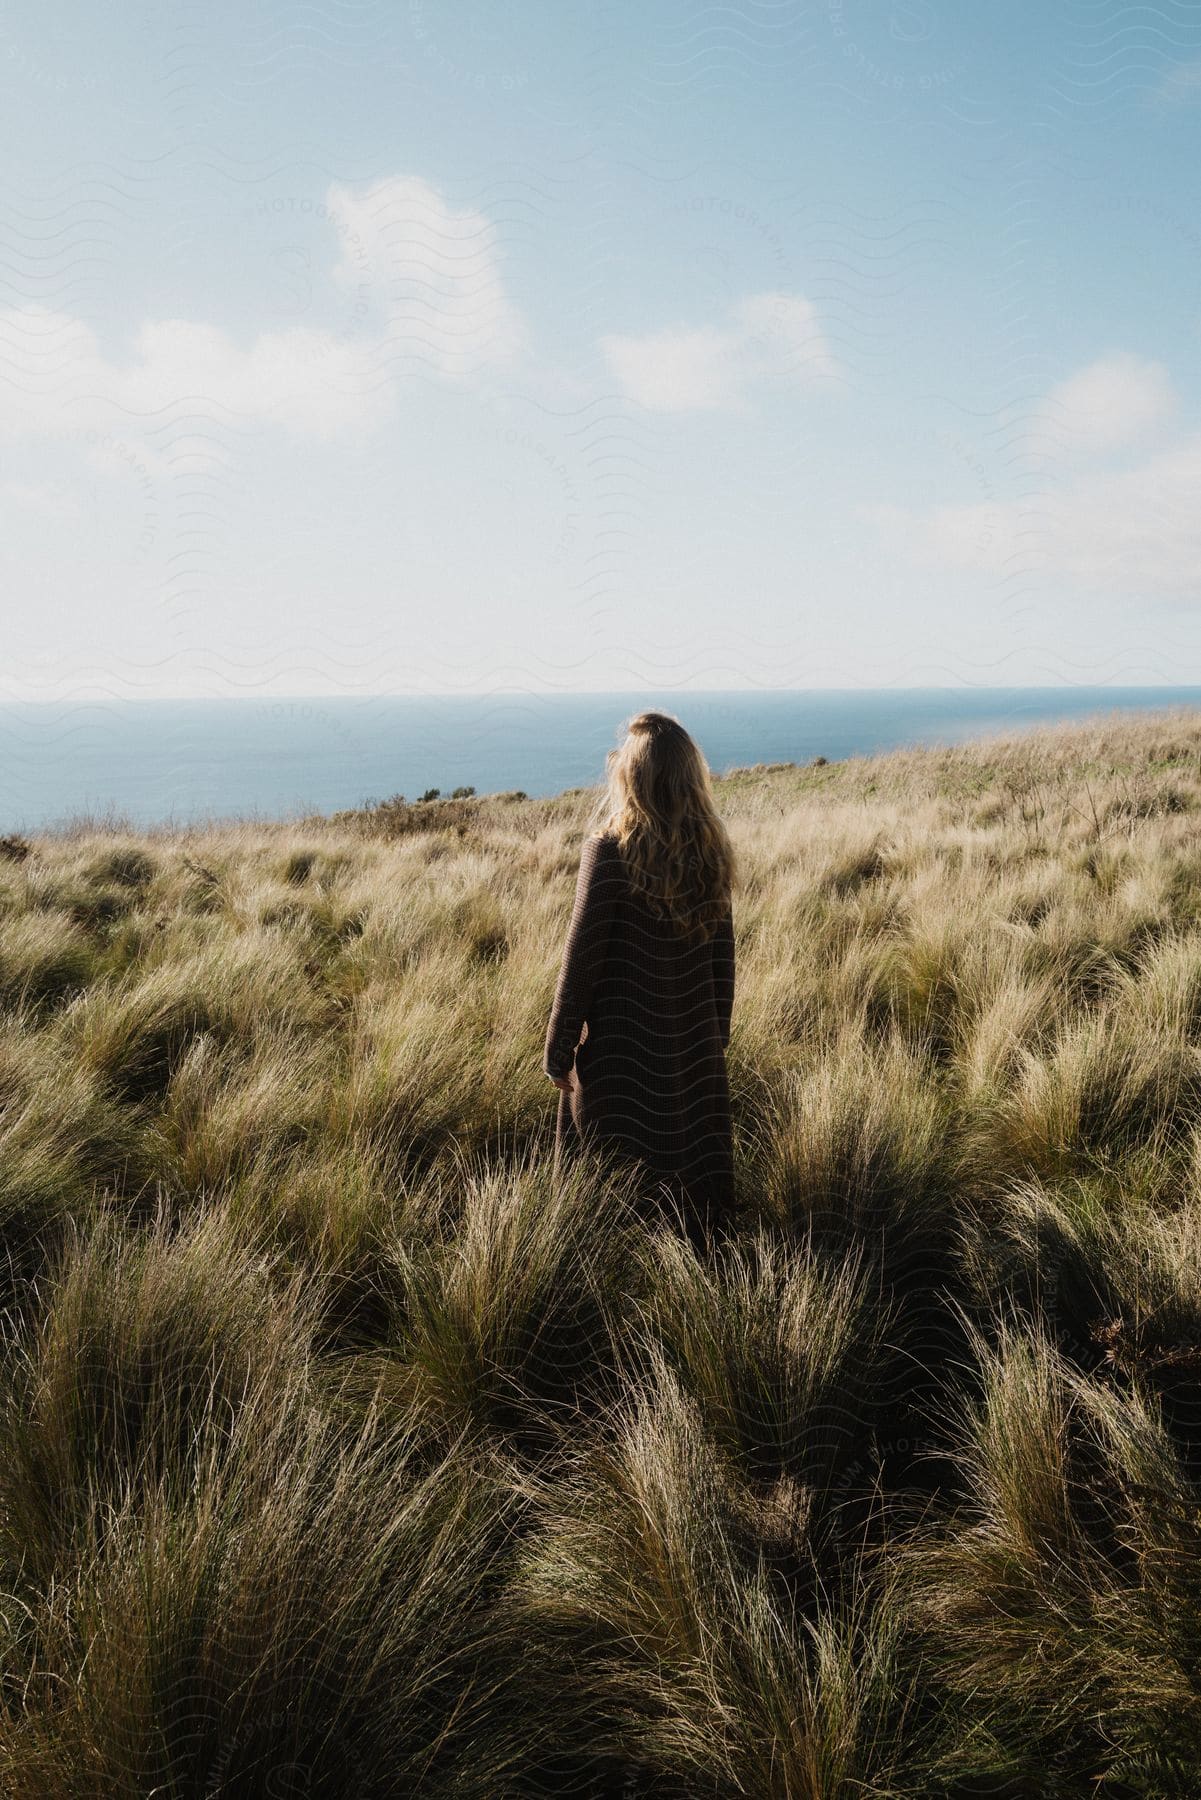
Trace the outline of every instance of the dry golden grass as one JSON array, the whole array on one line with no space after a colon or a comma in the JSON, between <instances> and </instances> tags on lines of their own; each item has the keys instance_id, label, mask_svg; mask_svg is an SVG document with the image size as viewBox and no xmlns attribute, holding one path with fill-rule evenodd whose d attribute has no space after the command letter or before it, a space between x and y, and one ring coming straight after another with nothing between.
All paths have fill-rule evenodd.
<instances>
[{"instance_id":1,"label":"dry golden grass","mask_svg":"<svg viewBox=\"0 0 1201 1800\"><path fill-rule=\"evenodd\" d=\"M1201 716L1182 711L824 765L738 770L716 783L745 877L735 898L738 980L730 1054L739 1198L732 1238L707 1260L645 1217L616 1173L586 1159L558 1179L551 1162L555 1097L539 1059L592 791L537 802L496 796L268 824L137 834L95 821L0 849L0 1192L4 1341L0 1412L0 1790L15 1795L381 1795L1194 1795L1201 1748Z\"/></svg>"}]
</instances>

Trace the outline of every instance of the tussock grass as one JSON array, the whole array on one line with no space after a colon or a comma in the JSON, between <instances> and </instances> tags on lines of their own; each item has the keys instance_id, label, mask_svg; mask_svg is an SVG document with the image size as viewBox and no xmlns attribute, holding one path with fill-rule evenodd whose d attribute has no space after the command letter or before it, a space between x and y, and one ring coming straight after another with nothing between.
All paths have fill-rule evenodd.
<instances>
[{"instance_id":1,"label":"tussock grass","mask_svg":"<svg viewBox=\"0 0 1201 1800\"><path fill-rule=\"evenodd\" d=\"M103 1193L141 1188L149 1167L135 1119L105 1092L95 1075L81 1065L66 1062L29 1012L12 1014L0 1024L0 1218L2 1250L0 1277L5 1305L25 1306L31 1285L49 1257L64 1243L72 1222L90 1217Z\"/></svg>"},{"instance_id":2,"label":"tussock grass","mask_svg":"<svg viewBox=\"0 0 1201 1800\"><path fill-rule=\"evenodd\" d=\"M0 838L0 1789L15 1796L337 1794L765 1796L1193 1795L1201 1756L1201 718L1185 710L844 761L731 770L716 782L745 876L736 904L738 987L729 1057L739 1204L728 1235L703 1257L647 1208L628 1170L587 1155L556 1170L541 1048L592 792L384 802L331 817L136 832L122 819L81 818L51 835Z\"/></svg>"},{"instance_id":3,"label":"tussock grass","mask_svg":"<svg viewBox=\"0 0 1201 1800\"><path fill-rule=\"evenodd\" d=\"M7 919L0 949L0 999L7 1010L28 1005L44 1013L62 1005L86 988L94 969L93 951L84 932L70 918L31 911Z\"/></svg>"},{"instance_id":4,"label":"tussock grass","mask_svg":"<svg viewBox=\"0 0 1201 1800\"><path fill-rule=\"evenodd\" d=\"M264 1413L243 1408L219 1459L209 1454L192 1489L167 1479L104 1510L96 1502L81 1520L77 1560L54 1585L10 1597L3 1622L6 1670L22 1684L20 1714L0 1745L4 1792L37 1800L88 1791L133 1797L163 1791L273 1796L284 1781L318 1792L370 1795L500 1793L514 1755L495 1716L495 1650L486 1630L492 1594L504 1569L514 1503L506 1492L459 1456L430 1462L410 1422L370 1415L355 1434L305 1401L299 1385Z\"/></svg>"},{"instance_id":5,"label":"tussock grass","mask_svg":"<svg viewBox=\"0 0 1201 1800\"><path fill-rule=\"evenodd\" d=\"M662 1363L650 1385L640 1391L613 1438L539 1496L546 1523L524 1553L513 1601L565 1691L564 1705L542 1727L564 1760L576 1744L605 1763L667 1778L669 1793L791 1795L905 1793L923 1763L922 1726L910 1734L905 1724L916 1703L914 1665L906 1665L902 1623L856 1568L836 1572L832 1591L823 1588L806 1553L808 1494L788 1480L755 1505L706 1426L706 1413ZM766 1535L793 1551L782 1569L773 1567L759 1541Z\"/></svg>"},{"instance_id":6,"label":"tussock grass","mask_svg":"<svg viewBox=\"0 0 1201 1800\"><path fill-rule=\"evenodd\" d=\"M833 1273L804 1249L759 1232L730 1247L719 1263L702 1260L687 1242L662 1232L649 1242L641 1311L648 1340L662 1349L682 1386L700 1404L709 1433L747 1481L772 1482L784 1477L823 1490L830 1488L872 1416L872 1400L881 1387L884 1336L890 1321L873 1282L862 1274L853 1255Z\"/></svg>"},{"instance_id":7,"label":"tussock grass","mask_svg":"<svg viewBox=\"0 0 1201 1800\"><path fill-rule=\"evenodd\" d=\"M191 1488L200 1462L213 1457L244 1407L261 1416L272 1409L302 1363L312 1329L303 1316L317 1298L310 1283L271 1284L255 1246L219 1209L198 1215L174 1234L163 1221L128 1236L111 1216L98 1219L87 1235L77 1232L54 1277L45 1311L35 1325L11 1342L6 1362L3 1516L13 1552L19 1547L28 1573L48 1581L70 1561L78 1530L89 1528L96 1505L128 1498L146 1486L177 1479Z\"/></svg>"},{"instance_id":8,"label":"tussock grass","mask_svg":"<svg viewBox=\"0 0 1201 1800\"><path fill-rule=\"evenodd\" d=\"M435 1179L413 1196L403 1229L383 1253L392 1305L380 1373L389 1394L399 1393L438 1429L457 1438L472 1432L499 1438L520 1454L565 1448L616 1387L614 1340L618 1336L637 1195L631 1180L604 1181L594 1160L584 1159L556 1179L547 1158L530 1157L507 1170L487 1165L463 1168L457 1180Z\"/></svg>"},{"instance_id":9,"label":"tussock grass","mask_svg":"<svg viewBox=\"0 0 1201 1800\"><path fill-rule=\"evenodd\" d=\"M958 1453L972 1486L972 1504L958 1517L905 1546L912 1618L937 1679L958 1702L963 1742L982 1749L960 1759L966 1770L1036 1785L1054 1771L1065 1785L1089 1783L1102 1792L1183 1796L1193 1791L1201 1747L1198 1676L1201 1527L1195 1482L1188 1479L1153 1398L1137 1383L1122 1393L1073 1369L1038 1334L1006 1327L995 1346L980 1343L983 1395L958 1420Z\"/></svg>"}]
</instances>

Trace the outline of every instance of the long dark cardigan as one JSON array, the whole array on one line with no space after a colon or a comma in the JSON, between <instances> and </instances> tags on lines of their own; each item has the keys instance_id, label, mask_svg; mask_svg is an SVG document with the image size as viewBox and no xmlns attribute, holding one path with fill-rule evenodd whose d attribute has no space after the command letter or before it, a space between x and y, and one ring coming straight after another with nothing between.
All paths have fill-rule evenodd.
<instances>
[{"instance_id":1,"label":"long dark cardigan","mask_svg":"<svg viewBox=\"0 0 1201 1800\"><path fill-rule=\"evenodd\" d=\"M729 906L708 942L689 946L668 920L656 918L630 882L617 838L605 832L587 837L582 847L575 900L545 1042L543 1071L562 1078L574 1067L577 1079L569 1095L560 1090L555 1152L568 1154L588 1137L637 1161L650 1176L664 1178L687 1210L710 1226L725 1220L733 1205L732 1132L726 1060L735 983L734 934Z\"/></svg>"}]
</instances>

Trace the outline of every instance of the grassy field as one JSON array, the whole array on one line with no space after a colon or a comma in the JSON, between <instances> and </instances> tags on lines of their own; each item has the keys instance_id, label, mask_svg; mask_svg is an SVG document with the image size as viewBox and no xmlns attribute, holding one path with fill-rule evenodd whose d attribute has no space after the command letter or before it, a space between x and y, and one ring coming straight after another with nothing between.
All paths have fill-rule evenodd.
<instances>
[{"instance_id":1,"label":"grassy field","mask_svg":"<svg viewBox=\"0 0 1201 1800\"><path fill-rule=\"evenodd\" d=\"M17 1800L86 1796L928 1796L1196 1796L1201 1765L1201 714L1168 713L935 751L733 772L715 784L746 875L734 901L739 975L729 1056L740 1207L734 1239L707 1259L640 1220L630 1196L587 1161L554 1179L554 1092L539 1063L591 793L387 805L326 820L144 835L95 822L0 847L0 1174L4 1350L0 1413L0 1792Z\"/></svg>"}]
</instances>

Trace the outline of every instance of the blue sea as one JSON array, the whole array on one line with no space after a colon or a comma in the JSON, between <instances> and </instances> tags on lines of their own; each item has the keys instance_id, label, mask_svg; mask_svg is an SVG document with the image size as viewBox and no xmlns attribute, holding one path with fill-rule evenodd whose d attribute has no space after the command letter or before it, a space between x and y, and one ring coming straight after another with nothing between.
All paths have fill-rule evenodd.
<instances>
[{"instance_id":1,"label":"blue sea","mask_svg":"<svg viewBox=\"0 0 1201 1800\"><path fill-rule=\"evenodd\" d=\"M49 828L85 814L119 816L135 827L235 817L286 818L359 805L369 800L470 786L480 793L520 789L534 798L597 783L625 716L652 705L678 716L698 740L714 772L758 762L832 760L908 745L945 745L1058 720L1182 706L1201 709L1201 687L1101 687L754 690L723 692L450 695L21 703L0 704L0 832Z\"/></svg>"}]
</instances>

